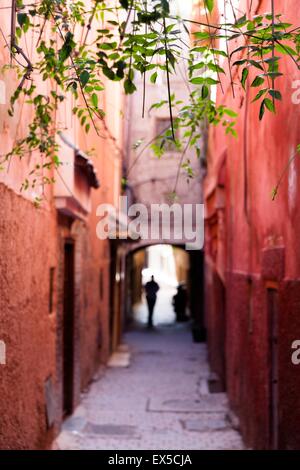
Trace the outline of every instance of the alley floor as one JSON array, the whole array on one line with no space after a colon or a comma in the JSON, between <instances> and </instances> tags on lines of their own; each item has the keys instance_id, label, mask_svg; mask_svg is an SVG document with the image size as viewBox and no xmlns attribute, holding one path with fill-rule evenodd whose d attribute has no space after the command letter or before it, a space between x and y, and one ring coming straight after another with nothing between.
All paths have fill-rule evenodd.
<instances>
[{"instance_id":1,"label":"alley floor","mask_svg":"<svg viewBox=\"0 0 300 470\"><path fill-rule=\"evenodd\" d=\"M128 367L110 367L96 377L88 392L83 394L82 402L73 415L64 422L63 429L53 446L57 449L136 450L142 449L146 450L243 449L243 444L239 433L232 428L228 419L228 407L226 394L221 393L209 394L207 382L209 374L205 345L193 343L189 325L159 325L153 330L147 330L143 325L125 335L123 351L130 350L130 361Z\"/></svg>"}]
</instances>

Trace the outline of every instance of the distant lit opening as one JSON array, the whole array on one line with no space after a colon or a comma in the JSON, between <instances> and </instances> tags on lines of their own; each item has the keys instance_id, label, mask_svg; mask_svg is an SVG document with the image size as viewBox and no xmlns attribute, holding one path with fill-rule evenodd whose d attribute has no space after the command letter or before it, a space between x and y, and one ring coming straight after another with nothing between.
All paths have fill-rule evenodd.
<instances>
[{"instance_id":1,"label":"distant lit opening","mask_svg":"<svg viewBox=\"0 0 300 470\"><path fill-rule=\"evenodd\" d=\"M146 284L150 281L153 275L155 281L159 286L153 314L153 326L165 325L169 325L181 320L180 316L176 310L178 303L174 297L178 294L178 290L185 290L186 302L185 314L188 320L189 315L188 292L189 257L185 250L181 248L168 245L155 245L139 251L133 255L133 276L132 283L133 317L135 322L146 325L149 320L149 312L147 300L147 291Z\"/></svg>"}]
</instances>

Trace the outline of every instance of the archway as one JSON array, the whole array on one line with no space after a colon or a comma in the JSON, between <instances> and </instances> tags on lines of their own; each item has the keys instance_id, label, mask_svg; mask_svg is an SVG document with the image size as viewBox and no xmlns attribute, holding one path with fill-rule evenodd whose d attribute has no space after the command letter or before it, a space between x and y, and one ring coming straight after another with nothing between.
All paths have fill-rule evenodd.
<instances>
[{"instance_id":1,"label":"archway","mask_svg":"<svg viewBox=\"0 0 300 470\"><path fill-rule=\"evenodd\" d=\"M128 252L126 258L126 274L125 279L126 301L124 307L124 325L126 329L135 325L146 326L148 315L144 286L153 276L160 286L160 290L158 294L154 317L154 325L170 325L176 321L176 315L171 300L176 293L179 285L186 291L187 295L186 315L190 321L194 340L198 342L205 341L206 337L205 330L203 272L203 251L187 251L183 245L179 245L167 243L160 243L134 247Z\"/></svg>"}]
</instances>

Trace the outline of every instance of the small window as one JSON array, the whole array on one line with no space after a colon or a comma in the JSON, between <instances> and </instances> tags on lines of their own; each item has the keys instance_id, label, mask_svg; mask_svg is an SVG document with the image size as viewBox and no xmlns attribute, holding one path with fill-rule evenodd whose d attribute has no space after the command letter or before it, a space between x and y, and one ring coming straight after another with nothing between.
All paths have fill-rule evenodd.
<instances>
[{"instance_id":1,"label":"small window","mask_svg":"<svg viewBox=\"0 0 300 470\"><path fill-rule=\"evenodd\" d=\"M49 313L51 313L53 312L54 304L54 284L55 272L55 268L53 267L51 267L49 273Z\"/></svg>"}]
</instances>

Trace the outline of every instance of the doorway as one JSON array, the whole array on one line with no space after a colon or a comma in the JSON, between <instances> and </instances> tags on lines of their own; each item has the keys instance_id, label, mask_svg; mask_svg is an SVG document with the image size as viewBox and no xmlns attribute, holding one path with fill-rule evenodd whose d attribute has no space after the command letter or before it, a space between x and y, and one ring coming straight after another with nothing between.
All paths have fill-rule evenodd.
<instances>
[{"instance_id":1,"label":"doorway","mask_svg":"<svg viewBox=\"0 0 300 470\"><path fill-rule=\"evenodd\" d=\"M73 240L66 240L64 246L64 284L63 307L63 415L67 416L71 414L73 410L74 378L74 244Z\"/></svg>"},{"instance_id":2,"label":"doorway","mask_svg":"<svg viewBox=\"0 0 300 470\"><path fill-rule=\"evenodd\" d=\"M122 255L118 249L118 245L112 240L110 244L110 260L111 265L110 274L110 314L109 318L110 340L110 352L112 353L116 350L120 343L121 339L123 318L122 317L122 286L121 282L122 278Z\"/></svg>"},{"instance_id":3,"label":"doorway","mask_svg":"<svg viewBox=\"0 0 300 470\"><path fill-rule=\"evenodd\" d=\"M269 368L270 373L269 382L270 397L269 408L270 413L269 428L269 445L271 450L277 450L279 445L278 438L279 415L278 410L278 293L277 289L271 288L267 290L268 311L269 325L269 349L270 353Z\"/></svg>"}]
</instances>

